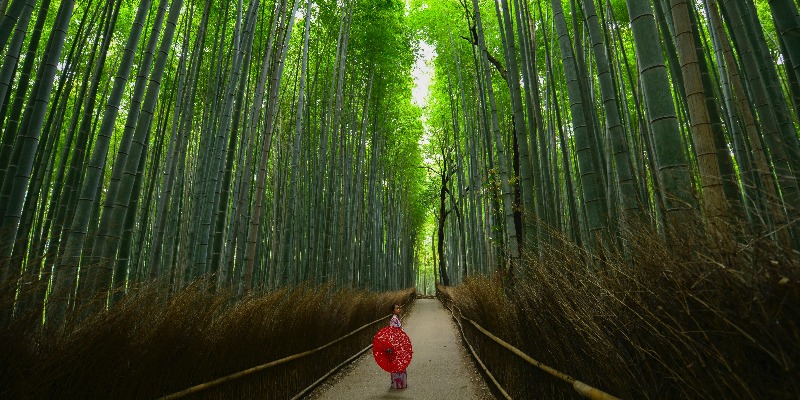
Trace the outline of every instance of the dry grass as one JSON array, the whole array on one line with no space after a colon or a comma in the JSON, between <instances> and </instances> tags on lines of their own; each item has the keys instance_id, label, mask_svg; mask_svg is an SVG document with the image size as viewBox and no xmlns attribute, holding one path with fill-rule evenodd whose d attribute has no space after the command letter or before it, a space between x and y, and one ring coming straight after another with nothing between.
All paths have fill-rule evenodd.
<instances>
[{"instance_id":1,"label":"dry grass","mask_svg":"<svg viewBox=\"0 0 800 400\"><path fill-rule=\"evenodd\" d=\"M17 399L148 399L162 396L239 371L321 346L389 313L392 303L403 303L413 298L414 290L385 293L374 293L345 289L334 291L327 287L300 286L236 299L228 293L207 294L204 283L199 283L167 299L152 288L142 288L108 311L56 332L46 332L33 328L30 319L17 318L15 323L0 328L0 398ZM381 327L381 322L327 349L302 359L283 364L203 392L191 398L270 399L289 398L370 342L372 336Z\"/></svg>"},{"instance_id":2,"label":"dry grass","mask_svg":"<svg viewBox=\"0 0 800 400\"><path fill-rule=\"evenodd\" d=\"M749 247L733 255L714 252L714 244L695 241L677 251L667 248L656 235L639 234L630 238L629 261L620 256L609 256L594 273L585 266L586 254L565 242L547 248L541 260L528 258L511 282L509 278L476 278L459 287L442 290L442 296L451 300L472 319L541 362L623 399L672 399L683 398L724 399L800 399L800 267L779 257L779 250L759 247L759 255ZM569 385L527 365L472 328L467 330L468 338L514 398L581 398Z\"/></svg>"}]
</instances>

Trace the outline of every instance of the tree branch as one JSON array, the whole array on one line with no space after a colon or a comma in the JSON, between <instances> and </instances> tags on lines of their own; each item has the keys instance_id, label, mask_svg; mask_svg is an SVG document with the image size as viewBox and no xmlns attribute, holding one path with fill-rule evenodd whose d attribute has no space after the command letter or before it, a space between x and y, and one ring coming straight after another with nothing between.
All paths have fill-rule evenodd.
<instances>
[{"instance_id":1,"label":"tree branch","mask_svg":"<svg viewBox=\"0 0 800 400\"><path fill-rule=\"evenodd\" d=\"M446 209L442 211L442 215L443 214L441 217L443 220L447 218L447 216L453 211L451 210Z\"/></svg>"},{"instance_id":2,"label":"tree branch","mask_svg":"<svg viewBox=\"0 0 800 400\"><path fill-rule=\"evenodd\" d=\"M423 165L425 166L418 166L417 168L425 169L432 173L441 177L442 176L441 172L434 169L427 165Z\"/></svg>"},{"instance_id":3,"label":"tree branch","mask_svg":"<svg viewBox=\"0 0 800 400\"><path fill-rule=\"evenodd\" d=\"M460 217L461 219L461 214L456 202L455 198L453 194L449 189L450 188L445 188L444 190L449 196L451 203L451 210L447 210L449 215L449 212L455 211L459 219Z\"/></svg>"},{"instance_id":4,"label":"tree branch","mask_svg":"<svg viewBox=\"0 0 800 400\"><path fill-rule=\"evenodd\" d=\"M484 48L483 49L479 48L479 49L486 54L487 58L495 67L505 81L508 82L507 71L499 60L497 59ZM462 38L466 40L474 46L478 47L477 40L468 38L460 35L458 35ZM474 26L470 28L473 35L473 37L477 37Z\"/></svg>"}]
</instances>

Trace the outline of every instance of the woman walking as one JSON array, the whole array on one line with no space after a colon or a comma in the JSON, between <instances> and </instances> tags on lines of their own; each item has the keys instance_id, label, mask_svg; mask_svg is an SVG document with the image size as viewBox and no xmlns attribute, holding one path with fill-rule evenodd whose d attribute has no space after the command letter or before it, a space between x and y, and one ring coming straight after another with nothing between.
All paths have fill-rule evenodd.
<instances>
[{"instance_id":1,"label":"woman walking","mask_svg":"<svg viewBox=\"0 0 800 400\"><path fill-rule=\"evenodd\" d=\"M403 389L407 387L407 373L405 368L401 371L391 373L391 388L398 389ZM394 327L402 329L402 323L399 317L401 313L401 306L395 303L392 307L392 316L389 325L390 327Z\"/></svg>"}]
</instances>

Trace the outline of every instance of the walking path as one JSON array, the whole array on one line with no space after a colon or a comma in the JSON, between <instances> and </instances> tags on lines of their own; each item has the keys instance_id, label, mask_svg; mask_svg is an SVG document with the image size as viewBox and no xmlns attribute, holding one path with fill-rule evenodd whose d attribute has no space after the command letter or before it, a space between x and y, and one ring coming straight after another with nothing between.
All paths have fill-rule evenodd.
<instances>
[{"instance_id":1,"label":"walking path","mask_svg":"<svg viewBox=\"0 0 800 400\"><path fill-rule=\"evenodd\" d=\"M436 299L417 299L412 311L403 323L403 327L411 340L414 352L412 361L407 369L409 386L405 389L390 389L390 375L375 363L370 350L352 364L352 367L342 372L311 394L309 398L325 400L358 399L413 399L418 400L479 399L494 399L482 377L477 371L462 344L461 339L448 311Z\"/></svg>"}]
</instances>

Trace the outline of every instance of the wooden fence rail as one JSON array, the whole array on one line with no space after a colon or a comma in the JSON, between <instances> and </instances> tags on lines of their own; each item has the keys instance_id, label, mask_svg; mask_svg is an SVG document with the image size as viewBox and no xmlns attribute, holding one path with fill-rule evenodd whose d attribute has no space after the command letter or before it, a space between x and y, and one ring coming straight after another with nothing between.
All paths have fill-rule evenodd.
<instances>
[{"instance_id":1,"label":"wooden fence rail","mask_svg":"<svg viewBox=\"0 0 800 400\"><path fill-rule=\"evenodd\" d=\"M534 359L517 348L501 339L478 324L478 323L462 314L460 309L449 299L445 300L440 297L440 301L451 311L451 314L458 324L461 329L462 337L481 366L499 390L507 399L512 399L501 386L489 371L468 342L462 328L459 319L464 319L474 326L477 330L501 346L510 351L526 362L555 377L572 385L573 389L581 395L592 400L620 400L620 399L592 386L578 380L571 376L546 365ZM459 317L455 317L454 309L458 310ZM452 308L447 307L446 302L449 302Z\"/></svg>"},{"instance_id":2,"label":"wooden fence rail","mask_svg":"<svg viewBox=\"0 0 800 400\"><path fill-rule=\"evenodd\" d=\"M308 356L332 346L356 334L369 327L390 317L393 314L388 314L379 318L360 327L353 331L322 346L300 353L292 355L247 369L207 382L196 385L186 389L160 398L159 400L170 400L177 399L206 390L224 383L234 380L292 361ZM338 365L332 370L306 388L292 399L296 399L301 397L312 389L321 382L343 366L351 362L357 358L372 347L371 344L353 356ZM403 304L403 307L414 300L413 296Z\"/></svg>"}]
</instances>

